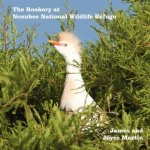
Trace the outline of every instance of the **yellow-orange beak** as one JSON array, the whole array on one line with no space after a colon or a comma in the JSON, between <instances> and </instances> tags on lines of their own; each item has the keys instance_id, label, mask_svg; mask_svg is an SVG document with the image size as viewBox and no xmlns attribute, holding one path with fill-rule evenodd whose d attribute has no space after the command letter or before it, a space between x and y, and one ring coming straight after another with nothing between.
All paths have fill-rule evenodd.
<instances>
[{"instance_id":1,"label":"yellow-orange beak","mask_svg":"<svg viewBox=\"0 0 150 150\"><path fill-rule=\"evenodd\" d=\"M48 40L48 42L54 45L59 45L59 42L52 40Z\"/></svg>"},{"instance_id":2,"label":"yellow-orange beak","mask_svg":"<svg viewBox=\"0 0 150 150\"><path fill-rule=\"evenodd\" d=\"M60 46L64 46L66 45L57 41L52 40L48 40L48 42L54 45Z\"/></svg>"}]
</instances>

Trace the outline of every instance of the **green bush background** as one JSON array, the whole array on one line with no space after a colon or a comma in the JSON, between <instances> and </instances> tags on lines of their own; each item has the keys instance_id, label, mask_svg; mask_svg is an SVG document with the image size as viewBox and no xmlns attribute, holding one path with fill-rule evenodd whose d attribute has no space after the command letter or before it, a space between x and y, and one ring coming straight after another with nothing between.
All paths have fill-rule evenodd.
<instances>
[{"instance_id":1,"label":"green bush background","mask_svg":"<svg viewBox=\"0 0 150 150\"><path fill-rule=\"evenodd\" d=\"M130 1L131 5L127 12L120 11L114 12L111 8L104 13L110 13L116 15L117 19L111 20L95 20L100 27L92 27L100 39L94 42L89 41L84 45L82 45L83 52L82 55L83 62L82 67L82 74L85 81L86 88L97 103L108 115L110 123L99 129L109 135L110 128L121 129L143 129L143 133L137 133L136 135L142 136L144 140L137 140L109 141L103 140L102 135L96 133L84 132L80 132L80 125L87 121L81 119L80 114L72 115L60 111L58 107L59 101L62 93L65 75L65 63L62 57L57 53L53 47L48 44L42 45L34 45L33 42L38 35L36 33L36 25L25 29L24 33L18 33L17 29L10 15L10 9L7 10L3 17L0 28L0 149L5 150L26 150L30 149L37 150L77 150L81 149L96 150L134 150L149 149L150 103L150 5L148 1L143 2L137 1ZM72 30L75 28L75 22L69 19L64 22L60 22L60 28L63 30L67 29ZM53 37L48 35L49 39ZM96 128L93 125L93 130ZM18 40L22 42L17 43Z\"/></svg>"}]
</instances>

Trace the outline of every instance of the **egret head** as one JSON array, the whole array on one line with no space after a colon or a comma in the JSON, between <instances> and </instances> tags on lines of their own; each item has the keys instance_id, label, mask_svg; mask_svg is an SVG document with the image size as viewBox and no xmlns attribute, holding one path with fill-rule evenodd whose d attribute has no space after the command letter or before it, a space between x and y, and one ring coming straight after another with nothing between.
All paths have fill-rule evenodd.
<instances>
[{"instance_id":1,"label":"egret head","mask_svg":"<svg viewBox=\"0 0 150 150\"><path fill-rule=\"evenodd\" d=\"M80 59L80 54L81 50L80 41L73 33L67 32L62 32L60 33L59 33L56 41L52 40L49 40L48 42L54 45L54 46L59 53L64 57L66 61L70 63L71 62L74 60L78 62L79 64L81 60Z\"/></svg>"}]
</instances>

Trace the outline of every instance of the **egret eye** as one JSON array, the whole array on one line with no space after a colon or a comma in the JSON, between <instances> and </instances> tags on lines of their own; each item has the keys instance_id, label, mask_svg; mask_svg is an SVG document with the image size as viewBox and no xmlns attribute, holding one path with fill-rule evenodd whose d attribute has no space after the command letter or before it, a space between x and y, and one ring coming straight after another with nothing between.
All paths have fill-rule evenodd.
<instances>
[{"instance_id":1,"label":"egret eye","mask_svg":"<svg viewBox=\"0 0 150 150\"><path fill-rule=\"evenodd\" d=\"M67 47L69 45L65 43L64 46Z\"/></svg>"}]
</instances>

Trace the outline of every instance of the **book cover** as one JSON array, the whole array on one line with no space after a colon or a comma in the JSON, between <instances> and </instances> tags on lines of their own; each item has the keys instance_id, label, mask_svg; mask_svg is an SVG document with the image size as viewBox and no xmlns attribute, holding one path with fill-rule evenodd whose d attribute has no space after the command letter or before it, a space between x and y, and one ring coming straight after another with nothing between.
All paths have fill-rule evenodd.
<instances>
[{"instance_id":1,"label":"book cover","mask_svg":"<svg viewBox=\"0 0 150 150\"><path fill-rule=\"evenodd\" d=\"M21 1L23 0L2 0L0 3L0 149L37 150L75 150L79 149L100 150L145 150L150 148L149 142L150 136L149 123L150 125L150 20L150 2L147 0L104 0L100 1L96 0L91 1L67 0L63 1L45 0Z\"/></svg>"}]
</instances>

